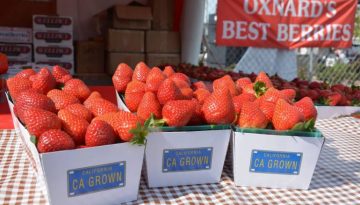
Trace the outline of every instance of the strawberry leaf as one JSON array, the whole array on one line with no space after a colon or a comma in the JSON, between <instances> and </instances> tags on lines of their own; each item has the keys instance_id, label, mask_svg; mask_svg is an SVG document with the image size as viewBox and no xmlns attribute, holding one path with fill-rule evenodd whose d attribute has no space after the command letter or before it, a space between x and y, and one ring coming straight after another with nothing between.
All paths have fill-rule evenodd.
<instances>
[{"instance_id":1,"label":"strawberry leaf","mask_svg":"<svg viewBox=\"0 0 360 205\"><path fill-rule=\"evenodd\" d=\"M351 105L354 106L360 106L360 99L354 99L351 101Z\"/></svg>"},{"instance_id":2,"label":"strawberry leaf","mask_svg":"<svg viewBox=\"0 0 360 205\"><path fill-rule=\"evenodd\" d=\"M267 90L266 85L264 82L260 81L259 81L255 83L253 87L253 88L255 92L256 97L259 97L263 95L266 91Z\"/></svg>"},{"instance_id":3,"label":"strawberry leaf","mask_svg":"<svg viewBox=\"0 0 360 205\"><path fill-rule=\"evenodd\" d=\"M296 124L295 125L291 130L294 131L303 131L304 129L304 123L302 122L300 122Z\"/></svg>"},{"instance_id":4,"label":"strawberry leaf","mask_svg":"<svg viewBox=\"0 0 360 205\"><path fill-rule=\"evenodd\" d=\"M131 131L128 131L134 135L132 139L131 140L131 144L141 145L145 145L146 137L148 134L148 129L144 127L146 126L141 125L141 123L137 123L137 124L136 128L129 130Z\"/></svg>"},{"instance_id":5,"label":"strawberry leaf","mask_svg":"<svg viewBox=\"0 0 360 205\"><path fill-rule=\"evenodd\" d=\"M36 136L32 135L30 136L30 140L36 147L37 145L37 140Z\"/></svg>"}]
</instances>

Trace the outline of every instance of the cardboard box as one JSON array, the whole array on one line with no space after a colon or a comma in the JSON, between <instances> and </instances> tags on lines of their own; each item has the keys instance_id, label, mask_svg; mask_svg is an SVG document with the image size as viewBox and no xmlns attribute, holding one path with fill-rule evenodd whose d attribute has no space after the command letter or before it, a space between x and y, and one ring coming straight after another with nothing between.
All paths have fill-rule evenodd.
<instances>
[{"instance_id":1,"label":"cardboard box","mask_svg":"<svg viewBox=\"0 0 360 205\"><path fill-rule=\"evenodd\" d=\"M32 38L32 29L30 28L9 27L0 27L0 42L5 43L29 43L31 44L33 39Z\"/></svg>"},{"instance_id":2,"label":"cardboard box","mask_svg":"<svg viewBox=\"0 0 360 205\"><path fill-rule=\"evenodd\" d=\"M47 60L69 61L73 61L74 57L74 50L73 46L63 46L59 45L55 46L56 45L46 46L36 46L35 44L34 51L34 58L36 62Z\"/></svg>"},{"instance_id":3,"label":"cardboard box","mask_svg":"<svg viewBox=\"0 0 360 205\"><path fill-rule=\"evenodd\" d=\"M49 202L54 205L67 204L72 205L84 203L89 204L114 204L136 200L138 193L145 146L138 146L127 143L122 143L83 149L79 149L44 153L38 153L35 145L31 140L30 134L17 118L12 119L18 124L20 131L19 136L24 146L24 150L27 154L30 162L34 166L36 174L41 182L46 188L43 193L49 197Z\"/></svg>"},{"instance_id":4,"label":"cardboard box","mask_svg":"<svg viewBox=\"0 0 360 205\"><path fill-rule=\"evenodd\" d=\"M50 59L45 59L41 60L41 59L35 62L35 67L49 67L49 68L53 66L58 65L67 69L72 74L76 73L75 72L74 67L74 61L72 60L67 60L69 61L64 60Z\"/></svg>"},{"instance_id":5,"label":"cardboard box","mask_svg":"<svg viewBox=\"0 0 360 205\"><path fill-rule=\"evenodd\" d=\"M151 9L150 7L140 6L130 6L118 5L114 7L113 6L112 15L112 26L113 28L122 29L128 29L149 30L151 27L151 22L152 18Z\"/></svg>"},{"instance_id":6,"label":"cardboard box","mask_svg":"<svg viewBox=\"0 0 360 205\"><path fill-rule=\"evenodd\" d=\"M107 62L106 71L109 75L113 75L117 67L120 63L125 63L129 65L130 67L134 68L138 62L146 60L145 59L145 55L142 53L117 53L109 52L111 53L107 53Z\"/></svg>"},{"instance_id":7,"label":"cardboard box","mask_svg":"<svg viewBox=\"0 0 360 205\"><path fill-rule=\"evenodd\" d=\"M180 53L180 37L179 32L161 31L146 31L146 41L145 39L146 45L146 52L151 53Z\"/></svg>"},{"instance_id":8,"label":"cardboard box","mask_svg":"<svg viewBox=\"0 0 360 205\"><path fill-rule=\"evenodd\" d=\"M144 37L145 36L144 31L124 30L109 29L108 31L107 40L107 51L114 52L144 52L145 48Z\"/></svg>"},{"instance_id":9,"label":"cardboard box","mask_svg":"<svg viewBox=\"0 0 360 205\"><path fill-rule=\"evenodd\" d=\"M304 189L308 189L322 148L325 141L325 139L320 132L294 132L285 131L281 132L272 130L256 129L247 129L233 128L233 165L234 181L237 186L264 187L275 188Z\"/></svg>"},{"instance_id":10,"label":"cardboard box","mask_svg":"<svg viewBox=\"0 0 360 205\"><path fill-rule=\"evenodd\" d=\"M160 187L197 184L218 183L220 179L223 168L230 137L230 131L229 126L217 126L213 127L208 124L203 126L189 126L177 128L171 127L162 127L160 131L150 132L147 138L147 142L145 154L145 159L147 183L149 187Z\"/></svg>"},{"instance_id":11,"label":"cardboard box","mask_svg":"<svg viewBox=\"0 0 360 205\"><path fill-rule=\"evenodd\" d=\"M146 62L148 66L152 67L162 65L178 65L180 62L180 54L161 54L147 53L146 56Z\"/></svg>"},{"instance_id":12,"label":"cardboard box","mask_svg":"<svg viewBox=\"0 0 360 205\"><path fill-rule=\"evenodd\" d=\"M31 62L32 60L32 45L30 44L0 44L0 53L5 53L10 61L24 61Z\"/></svg>"},{"instance_id":13,"label":"cardboard box","mask_svg":"<svg viewBox=\"0 0 360 205\"><path fill-rule=\"evenodd\" d=\"M70 31L34 31L34 45L37 46L48 46L53 45L58 46L56 45L67 46L73 46L73 33Z\"/></svg>"},{"instance_id":14,"label":"cardboard box","mask_svg":"<svg viewBox=\"0 0 360 205\"><path fill-rule=\"evenodd\" d=\"M127 112L131 112L130 111L126 105L125 102L124 94L122 94L118 93L115 89L115 92L117 103L118 108Z\"/></svg>"},{"instance_id":15,"label":"cardboard box","mask_svg":"<svg viewBox=\"0 0 360 205\"><path fill-rule=\"evenodd\" d=\"M76 45L76 72L79 73L100 73L104 72L105 68L105 59L104 61L105 55L104 42L100 41L79 41Z\"/></svg>"},{"instance_id":16,"label":"cardboard box","mask_svg":"<svg viewBox=\"0 0 360 205\"><path fill-rule=\"evenodd\" d=\"M316 106L317 112L318 112L317 119L328 119L338 117L344 115L349 115L356 112L360 111L360 107L356 106Z\"/></svg>"},{"instance_id":17,"label":"cardboard box","mask_svg":"<svg viewBox=\"0 0 360 205\"><path fill-rule=\"evenodd\" d=\"M72 17L66 16L56 16L38 15L34 15L33 18L33 30L36 31L63 31L72 32L73 30L73 21Z\"/></svg>"},{"instance_id":18,"label":"cardboard box","mask_svg":"<svg viewBox=\"0 0 360 205\"><path fill-rule=\"evenodd\" d=\"M150 0L149 3L151 5L153 18L152 23L152 30L172 30L174 27L174 22L175 4L175 0Z\"/></svg>"}]
</instances>

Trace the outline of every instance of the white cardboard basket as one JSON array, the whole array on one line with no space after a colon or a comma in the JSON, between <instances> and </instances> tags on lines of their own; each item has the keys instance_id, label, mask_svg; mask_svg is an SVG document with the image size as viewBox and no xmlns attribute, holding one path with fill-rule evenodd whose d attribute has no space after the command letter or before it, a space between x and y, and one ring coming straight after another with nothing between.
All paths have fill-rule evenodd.
<instances>
[{"instance_id":1,"label":"white cardboard basket","mask_svg":"<svg viewBox=\"0 0 360 205\"><path fill-rule=\"evenodd\" d=\"M131 112L130 111L126 105L124 100L124 96L120 96L120 95L115 89L115 92L117 103L118 108L127 112Z\"/></svg>"},{"instance_id":2,"label":"white cardboard basket","mask_svg":"<svg viewBox=\"0 0 360 205\"><path fill-rule=\"evenodd\" d=\"M316 106L317 112L318 112L317 119L326 119L338 117L342 115L349 115L356 112L360 111L360 107L354 106Z\"/></svg>"}]
</instances>

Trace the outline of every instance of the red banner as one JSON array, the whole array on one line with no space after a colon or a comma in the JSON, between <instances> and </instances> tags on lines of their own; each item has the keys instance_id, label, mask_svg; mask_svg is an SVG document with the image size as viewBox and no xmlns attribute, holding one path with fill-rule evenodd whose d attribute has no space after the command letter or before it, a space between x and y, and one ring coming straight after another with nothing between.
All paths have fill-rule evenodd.
<instances>
[{"instance_id":1,"label":"red banner","mask_svg":"<svg viewBox=\"0 0 360 205\"><path fill-rule=\"evenodd\" d=\"M302 47L330 47L344 48L352 46L352 37L354 26L355 15L357 7L357 0L218 0L217 17L216 42L219 45L232 46L279 48L285 48L292 49Z\"/></svg>"}]
</instances>

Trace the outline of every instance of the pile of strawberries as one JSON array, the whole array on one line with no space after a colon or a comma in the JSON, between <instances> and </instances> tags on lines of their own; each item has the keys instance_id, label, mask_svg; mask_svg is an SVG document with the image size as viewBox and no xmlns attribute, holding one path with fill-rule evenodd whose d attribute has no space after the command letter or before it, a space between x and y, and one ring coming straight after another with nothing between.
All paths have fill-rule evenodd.
<instances>
[{"instance_id":1,"label":"pile of strawberries","mask_svg":"<svg viewBox=\"0 0 360 205\"><path fill-rule=\"evenodd\" d=\"M47 152L104 145L120 142L130 141L133 136L129 131L142 121L134 114L119 110L116 105L105 99L96 91L92 92L84 82L78 79L74 79L67 70L59 66L54 66L51 72L47 68L43 68L37 73L32 69L23 70L13 77L7 80L7 86L14 105L14 111L20 121L24 124L31 135L35 137L35 142L40 153Z\"/></svg>"},{"instance_id":2,"label":"pile of strawberries","mask_svg":"<svg viewBox=\"0 0 360 205\"><path fill-rule=\"evenodd\" d=\"M267 75L263 72L260 72L253 83L249 77L240 78L235 83L230 76L226 75L213 81L210 85L200 81L191 83L189 77L182 73L176 73L171 66L166 66L162 72L157 66L150 69L144 62L140 62L136 66L134 70L124 63L120 64L114 74L112 79L116 90L120 93L124 95L125 103L131 112L136 112L137 116L143 121L149 119L152 115L158 120L165 123L169 126L201 125L206 124L216 125L223 124L234 124L244 128L273 128L276 130L287 130L291 129L304 130L309 130L313 128L317 113L313 102L310 98L306 97L297 102L294 102L296 91L292 89L279 90L275 88Z\"/></svg>"}]
</instances>

